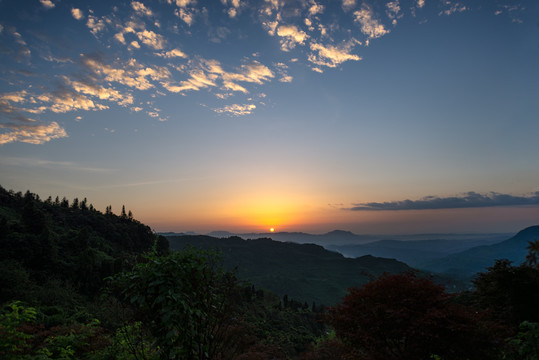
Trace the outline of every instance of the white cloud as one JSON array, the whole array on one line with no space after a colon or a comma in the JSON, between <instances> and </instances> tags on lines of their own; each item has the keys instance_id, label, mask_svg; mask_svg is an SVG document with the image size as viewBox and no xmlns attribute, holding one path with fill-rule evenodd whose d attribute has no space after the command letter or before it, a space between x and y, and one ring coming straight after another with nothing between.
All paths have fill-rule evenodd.
<instances>
[{"instance_id":1,"label":"white cloud","mask_svg":"<svg viewBox=\"0 0 539 360\"><path fill-rule=\"evenodd\" d=\"M111 88L102 87L95 84L90 84L78 81L71 81L66 77L64 77L64 81L70 85L73 89L79 93L81 93L99 98L101 100L107 100L115 102L122 106L125 106L133 104L133 96L130 94L123 94L116 90Z\"/></svg>"},{"instance_id":2,"label":"white cloud","mask_svg":"<svg viewBox=\"0 0 539 360\"><path fill-rule=\"evenodd\" d=\"M356 6L356 0L342 0L342 6L345 11L349 11L350 10Z\"/></svg>"},{"instance_id":3,"label":"white cloud","mask_svg":"<svg viewBox=\"0 0 539 360\"><path fill-rule=\"evenodd\" d=\"M362 33L366 35L371 39L378 38L383 36L390 32L390 31L385 28L383 24L379 22L379 20L375 18L372 8L368 4L363 3L361 8L362 9L354 12L354 21L360 24Z\"/></svg>"},{"instance_id":4,"label":"white cloud","mask_svg":"<svg viewBox=\"0 0 539 360\"><path fill-rule=\"evenodd\" d=\"M83 12L80 9L76 8L72 8L71 11L72 16L77 20L81 20L84 16Z\"/></svg>"},{"instance_id":5,"label":"white cloud","mask_svg":"<svg viewBox=\"0 0 539 360\"><path fill-rule=\"evenodd\" d=\"M238 104L234 104L232 105L228 105L221 108L214 109L215 112L220 113L226 113L237 116L247 115L251 114L256 108L256 105L252 104L248 104L242 105Z\"/></svg>"},{"instance_id":6,"label":"white cloud","mask_svg":"<svg viewBox=\"0 0 539 360\"><path fill-rule=\"evenodd\" d=\"M21 91L1 94L0 97L0 102L8 101L10 102L17 103L21 103L25 102L28 93L24 90Z\"/></svg>"},{"instance_id":7,"label":"white cloud","mask_svg":"<svg viewBox=\"0 0 539 360\"><path fill-rule=\"evenodd\" d=\"M417 0L417 7L419 8L423 8L425 4L425 0Z\"/></svg>"},{"instance_id":8,"label":"white cloud","mask_svg":"<svg viewBox=\"0 0 539 360\"><path fill-rule=\"evenodd\" d=\"M86 25L90 30L92 34L96 35L100 32L104 30L105 26L103 19L99 19L93 15L89 15L88 18Z\"/></svg>"},{"instance_id":9,"label":"white cloud","mask_svg":"<svg viewBox=\"0 0 539 360\"><path fill-rule=\"evenodd\" d=\"M97 59L90 57L83 57L82 60L83 65L96 74L103 76L105 81L114 82L141 90L148 90L154 86L148 78L155 81L167 81L170 77L170 72L167 67L152 66L154 67L140 65L134 58L130 60L120 68L115 68Z\"/></svg>"},{"instance_id":10,"label":"white cloud","mask_svg":"<svg viewBox=\"0 0 539 360\"><path fill-rule=\"evenodd\" d=\"M144 30L142 31L136 33L136 34L140 41L146 45L156 50L160 50L164 48L165 42L165 40L163 36L152 31L148 30Z\"/></svg>"},{"instance_id":11,"label":"white cloud","mask_svg":"<svg viewBox=\"0 0 539 360\"><path fill-rule=\"evenodd\" d=\"M324 6L316 3L317 2L312 1L311 5L308 10L310 16L312 16L323 13L324 9Z\"/></svg>"},{"instance_id":12,"label":"white cloud","mask_svg":"<svg viewBox=\"0 0 539 360\"><path fill-rule=\"evenodd\" d=\"M403 14L399 11L401 11L399 0L395 0L395 1L386 3L386 8L387 8L386 12L389 18L393 20L393 25L396 25L398 19L402 18Z\"/></svg>"},{"instance_id":13,"label":"white cloud","mask_svg":"<svg viewBox=\"0 0 539 360\"><path fill-rule=\"evenodd\" d=\"M52 122L49 124L36 124L28 125L8 126L0 124L0 128L9 129L10 131L0 134L0 145L18 141L21 142L33 144L42 144L53 139L63 138L68 136L64 128L63 128L56 122Z\"/></svg>"},{"instance_id":14,"label":"white cloud","mask_svg":"<svg viewBox=\"0 0 539 360\"><path fill-rule=\"evenodd\" d=\"M285 83L289 83L293 81L293 77L289 75L286 75L282 77L278 80L281 82Z\"/></svg>"},{"instance_id":15,"label":"white cloud","mask_svg":"<svg viewBox=\"0 0 539 360\"><path fill-rule=\"evenodd\" d=\"M223 83L223 87L225 90L229 90L237 92L248 93L248 90L240 85L235 83L231 81L226 81L226 79Z\"/></svg>"},{"instance_id":16,"label":"white cloud","mask_svg":"<svg viewBox=\"0 0 539 360\"><path fill-rule=\"evenodd\" d=\"M446 9L441 11L438 15L446 15L448 16L453 14L457 12L463 12L467 10L468 10L466 6L461 3L457 2L453 2L449 0L445 0L443 3L446 8Z\"/></svg>"},{"instance_id":17,"label":"white cloud","mask_svg":"<svg viewBox=\"0 0 539 360\"><path fill-rule=\"evenodd\" d=\"M272 21L274 22L263 22L263 25L266 30L267 30L269 35L274 36L276 31L277 25L278 27L278 22L276 21Z\"/></svg>"},{"instance_id":18,"label":"white cloud","mask_svg":"<svg viewBox=\"0 0 539 360\"><path fill-rule=\"evenodd\" d=\"M359 56L351 53L351 51L357 42L358 41L350 41L340 46L326 45L311 42L310 47L313 53L309 55L308 60L314 64L334 68L344 62L349 61L358 61L362 59Z\"/></svg>"},{"instance_id":19,"label":"white cloud","mask_svg":"<svg viewBox=\"0 0 539 360\"><path fill-rule=\"evenodd\" d=\"M183 52L179 49L176 48L169 51L160 53L156 53L156 55L161 57L168 58L174 58L178 57L183 58L187 58L188 56Z\"/></svg>"},{"instance_id":20,"label":"white cloud","mask_svg":"<svg viewBox=\"0 0 539 360\"><path fill-rule=\"evenodd\" d=\"M284 51L288 51L294 48L298 44L303 45L308 36L304 31L300 30L294 25L280 25L277 29L277 35L283 38L281 41L281 49Z\"/></svg>"},{"instance_id":21,"label":"white cloud","mask_svg":"<svg viewBox=\"0 0 539 360\"><path fill-rule=\"evenodd\" d=\"M133 41L129 44L129 48L131 48L140 49L140 45L137 41Z\"/></svg>"},{"instance_id":22,"label":"white cloud","mask_svg":"<svg viewBox=\"0 0 539 360\"><path fill-rule=\"evenodd\" d=\"M199 69L194 69L189 73L190 77L189 79L180 82L180 85L176 85L168 81L164 81L161 83L163 87L169 91L174 93L178 93L183 92L189 90L197 91L203 88L209 87L213 87L217 86L216 81L219 75L213 74L206 74L203 70Z\"/></svg>"},{"instance_id":23,"label":"white cloud","mask_svg":"<svg viewBox=\"0 0 539 360\"><path fill-rule=\"evenodd\" d=\"M55 6L55 4L50 0L40 0L40 2L45 8L50 9L54 8Z\"/></svg>"},{"instance_id":24,"label":"white cloud","mask_svg":"<svg viewBox=\"0 0 539 360\"><path fill-rule=\"evenodd\" d=\"M261 84L265 81L268 81L275 76L272 71L266 66L256 61L250 64L241 66L241 71L238 73L223 73L223 79L228 80L246 82L250 82L254 83Z\"/></svg>"},{"instance_id":25,"label":"white cloud","mask_svg":"<svg viewBox=\"0 0 539 360\"><path fill-rule=\"evenodd\" d=\"M153 15L152 11L145 6L142 2L137 1L133 1L131 4L132 7L138 15L145 16L153 16Z\"/></svg>"},{"instance_id":26,"label":"white cloud","mask_svg":"<svg viewBox=\"0 0 539 360\"><path fill-rule=\"evenodd\" d=\"M235 18L238 14L243 3L239 0L221 0L222 4L226 6L230 6L227 11L227 15L228 14L230 18Z\"/></svg>"}]
</instances>

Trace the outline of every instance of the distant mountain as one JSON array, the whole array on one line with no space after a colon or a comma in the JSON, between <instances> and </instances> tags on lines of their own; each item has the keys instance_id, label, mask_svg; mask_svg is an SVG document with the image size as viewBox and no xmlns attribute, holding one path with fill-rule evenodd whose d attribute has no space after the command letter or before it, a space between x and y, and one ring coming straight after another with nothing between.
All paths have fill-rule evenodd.
<instances>
[{"instance_id":1,"label":"distant mountain","mask_svg":"<svg viewBox=\"0 0 539 360\"><path fill-rule=\"evenodd\" d=\"M370 255L387 258L393 258L415 267L424 263L472 248L478 246L495 244L507 239L507 235L492 234L494 235L487 235L483 238L460 239L443 239L415 240L381 240L364 244L329 245L325 247L330 250L337 251L347 257L357 257L366 255Z\"/></svg>"},{"instance_id":2,"label":"distant mountain","mask_svg":"<svg viewBox=\"0 0 539 360\"><path fill-rule=\"evenodd\" d=\"M479 246L439 259L421 264L421 268L434 272L459 275L464 276L472 276L478 272L484 271L488 267L492 266L497 259L507 259L518 265L524 261L528 252L527 247L529 242L535 240L539 240L539 226L532 226L521 231L509 239L492 245Z\"/></svg>"},{"instance_id":3,"label":"distant mountain","mask_svg":"<svg viewBox=\"0 0 539 360\"><path fill-rule=\"evenodd\" d=\"M313 244L301 244L276 241L266 238L251 240L245 240L239 237L219 238L207 236L169 236L170 249L180 250L187 246L193 246L197 248L206 248L219 250L222 254L225 268L236 269L237 275L241 278L250 281L258 287L269 289L282 296L286 294L291 298L319 304L333 305L339 301L349 287L361 285L369 281L372 276L376 277L386 272L391 273L399 273L412 269L403 263L392 259L385 259L368 256L361 257L356 259L346 258L338 253L329 251L320 246Z\"/></svg>"}]
</instances>

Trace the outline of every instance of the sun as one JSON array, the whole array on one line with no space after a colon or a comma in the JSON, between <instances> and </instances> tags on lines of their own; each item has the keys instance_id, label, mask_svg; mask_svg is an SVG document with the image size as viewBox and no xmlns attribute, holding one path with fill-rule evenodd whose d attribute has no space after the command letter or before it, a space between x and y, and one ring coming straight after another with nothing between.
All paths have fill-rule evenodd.
<instances>
[{"instance_id":1,"label":"sun","mask_svg":"<svg viewBox=\"0 0 539 360\"><path fill-rule=\"evenodd\" d=\"M272 232L272 233L276 230L273 228L274 227L270 228L270 232Z\"/></svg>"}]
</instances>

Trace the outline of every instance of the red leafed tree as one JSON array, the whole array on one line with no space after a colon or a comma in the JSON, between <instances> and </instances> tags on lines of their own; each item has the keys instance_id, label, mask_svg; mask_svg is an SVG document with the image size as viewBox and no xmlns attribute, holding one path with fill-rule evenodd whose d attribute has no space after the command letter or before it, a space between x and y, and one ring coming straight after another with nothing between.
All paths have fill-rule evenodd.
<instances>
[{"instance_id":1,"label":"red leafed tree","mask_svg":"<svg viewBox=\"0 0 539 360\"><path fill-rule=\"evenodd\" d=\"M361 354L361 358L374 360L409 359L432 359L435 354L445 360L454 359L489 359L491 353L496 352L497 339L496 327L484 320L481 314L469 308L454 302L451 295L447 294L442 286L435 284L429 279L418 277L412 272L395 275L385 275L359 288L351 288L340 305L330 311L328 320L335 330L338 338L356 354Z\"/></svg>"}]
</instances>

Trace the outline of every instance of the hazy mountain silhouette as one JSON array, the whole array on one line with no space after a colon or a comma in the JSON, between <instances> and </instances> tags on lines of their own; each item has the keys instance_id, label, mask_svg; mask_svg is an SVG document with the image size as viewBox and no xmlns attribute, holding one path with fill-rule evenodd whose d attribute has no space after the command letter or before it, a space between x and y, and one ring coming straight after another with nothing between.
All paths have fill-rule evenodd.
<instances>
[{"instance_id":1,"label":"hazy mountain silhouette","mask_svg":"<svg viewBox=\"0 0 539 360\"><path fill-rule=\"evenodd\" d=\"M478 246L495 244L507 239L507 235L497 235L485 235L485 238L460 239L440 239L418 240L381 240L365 244L329 245L325 247L330 250L337 251L347 257L357 257L366 255L370 255L387 258L394 258L415 267L424 263L466 250Z\"/></svg>"},{"instance_id":2,"label":"hazy mountain silhouette","mask_svg":"<svg viewBox=\"0 0 539 360\"><path fill-rule=\"evenodd\" d=\"M216 249L222 253L224 266L229 269L235 269L239 277L250 281L257 286L271 290L282 296L286 294L292 298L304 301L328 304L334 304L339 301L349 287L361 285L369 281L372 276L376 277L386 272L391 273L400 273L411 269L408 265L393 259L385 259L367 256L354 259L346 258L341 254L327 250L318 245L276 241L266 238L247 240L238 237L220 238L205 236L168 236L171 249L180 250L187 246L193 246L197 248Z\"/></svg>"},{"instance_id":3,"label":"hazy mountain silhouette","mask_svg":"<svg viewBox=\"0 0 539 360\"><path fill-rule=\"evenodd\" d=\"M514 236L504 241L491 245L479 246L439 259L421 264L421 268L440 273L452 274L464 276L472 276L478 272L484 271L488 267L492 266L497 259L507 259L518 265L525 261L527 251L528 242L539 239L539 226L531 226L519 232Z\"/></svg>"}]
</instances>

